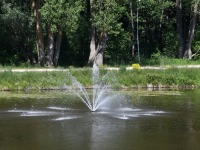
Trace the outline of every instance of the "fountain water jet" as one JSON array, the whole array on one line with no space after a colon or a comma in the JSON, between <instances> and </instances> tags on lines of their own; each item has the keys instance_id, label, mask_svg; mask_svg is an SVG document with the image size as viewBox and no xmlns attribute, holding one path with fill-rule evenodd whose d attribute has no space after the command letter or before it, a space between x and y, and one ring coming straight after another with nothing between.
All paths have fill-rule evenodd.
<instances>
[{"instance_id":1,"label":"fountain water jet","mask_svg":"<svg viewBox=\"0 0 200 150\"><path fill-rule=\"evenodd\" d=\"M92 74L93 90L92 94L93 94L92 98L90 98L84 86L74 77L69 73L68 72L68 76L71 81L71 86L69 86L65 85L65 88L79 97L81 100L92 112L97 110L99 109L106 104L109 104L110 102L117 101L124 96L113 92L111 88L111 84L112 82L116 82L118 80L114 80L117 78L110 78L111 73L109 72L101 78L100 77L99 69L97 65L95 64L93 65Z\"/></svg>"}]
</instances>

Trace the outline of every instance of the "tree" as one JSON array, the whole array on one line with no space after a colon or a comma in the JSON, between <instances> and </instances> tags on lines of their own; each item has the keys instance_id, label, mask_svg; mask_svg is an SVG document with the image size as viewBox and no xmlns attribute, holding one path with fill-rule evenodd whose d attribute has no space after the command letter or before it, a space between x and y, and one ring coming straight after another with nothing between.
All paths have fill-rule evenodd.
<instances>
[{"instance_id":1,"label":"tree","mask_svg":"<svg viewBox=\"0 0 200 150\"><path fill-rule=\"evenodd\" d=\"M139 25L139 31L141 62L144 62L142 58L150 58L158 53L167 57L192 59L194 55L200 51L199 21L198 16L199 0L122 0L75 0L0 0L0 64L3 65L9 64L14 65L39 63L42 66L72 65L77 66L82 66L95 63L98 65L105 63L111 65L128 64L138 62L135 47L137 44L135 39L137 30L136 25L137 14L136 12L138 7L139 13L138 19Z\"/></svg>"},{"instance_id":2,"label":"tree","mask_svg":"<svg viewBox=\"0 0 200 150\"><path fill-rule=\"evenodd\" d=\"M101 0L93 1L95 0L90 0L90 4L91 28L91 35L90 50L90 54L88 62L90 64L96 63L98 65L103 65L103 57L104 51L106 47L106 42L108 38L108 34L119 34L119 32L121 29L121 24L122 23L118 22L120 17L121 11L124 9L114 0L107 0L103 1ZM96 37L97 35L98 37L98 38Z\"/></svg>"},{"instance_id":3,"label":"tree","mask_svg":"<svg viewBox=\"0 0 200 150\"><path fill-rule=\"evenodd\" d=\"M191 16L189 29L187 42L186 49L184 54L184 58L191 59L193 58L191 57L193 57L191 48L192 46L192 42L194 38L194 34L195 30L196 22L198 14L198 12L199 0L195 0L193 6L193 14Z\"/></svg>"},{"instance_id":4,"label":"tree","mask_svg":"<svg viewBox=\"0 0 200 150\"><path fill-rule=\"evenodd\" d=\"M51 22L48 22L47 25L48 40L47 51L47 66L53 66L53 62L54 50L54 35L51 28L52 25Z\"/></svg>"},{"instance_id":5,"label":"tree","mask_svg":"<svg viewBox=\"0 0 200 150\"><path fill-rule=\"evenodd\" d=\"M182 0L176 0L176 23L177 27L178 41L178 57L181 58L183 57L184 47L184 40L183 29L182 18L183 20L182 15Z\"/></svg>"},{"instance_id":6,"label":"tree","mask_svg":"<svg viewBox=\"0 0 200 150\"><path fill-rule=\"evenodd\" d=\"M131 22L130 20L131 24L131 42L132 40L131 47L131 51L133 58L135 54L135 45L133 41L134 41L134 25L133 12L133 0L130 0L130 5L129 3L130 7L130 18Z\"/></svg>"},{"instance_id":7,"label":"tree","mask_svg":"<svg viewBox=\"0 0 200 150\"><path fill-rule=\"evenodd\" d=\"M173 5L172 1L166 0L135 0L135 3L133 3L133 12L135 12L131 18L130 16L130 20L132 17L135 21L134 24L136 24L136 19L138 19L139 24L138 29L136 27L134 30L135 35L137 31L138 30L139 37L140 41L139 40L140 46L141 56L147 58L151 57L152 54L157 52L158 51L164 54L165 52L165 46L170 44L168 44L169 41L165 39L166 34L168 34L171 27L173 22L174 18L172 20L171 13L174 11L170 10ZM138 18L137 16L136 11L136 10L140 11L139 12ZM170 33L174 32L172 30ZM131 12L130 15L131 17Z\"/></svg>"},{"instance_id":8,"label":"tree","mask_svg":"<svg viewBox=\"0 0 200 150\"><path fill-rule=\"evenodd\" d=\"M194 38L195 29L198 12L199 0L189 1L185 0L185 1L180 0L176 0L176 20L178 39L178 57L181 58L192 59L192 42ZM187 11L190 13L186 13L182 11ZM184 5L184 10L183 8ZM191 6L191 10L190 8ZM188 27L189 25L189 29Z\"/></svg>"},{"instance_id":9,"label":"tree","mask_svg":"<svg viewBox=\"0 0 200 150\"><path fill-rule=\"evenodd\" d=\"M89 57L88 64L92 65L94 63L96 56L96 29L93 23L94 21L94 10L93 6L94 0L89 0L89 4L90 16L90 20L91 24L90 22L91 33L90 48L90 53Z\"/></svg>"},{"instance_id":10,"label":"tree","mask_svg":"<svg viewBox=\"0 0 200 150\"><path fill-rule=\"evenodd\" d=\"M58 61L60 53L61 44L62 38L62 29L60 25L57 27L57 35L56 44L54 52L54 56L50 56L53 58L53 64L54 66L58 66Z\"/></svg>"},{"instance_id":11,"label":"tree","mask_svg":"<svg viewBox=\"0 0 200 150\"><path fill-rule=\"evenodd\" d=\"M35 40L35 38L33 35L34 32L33 27L33 21L31 17L31 1L27 0L3 0L1 1L0 2L0 27L1 25L0 34L0 63L5 64L18 65L25 62L29 62L32 64L36 62L35 57L33 53L34 48L33 44Z\"/></svg>"},{"instance_id":12,"label":"tree","mask_svg":"<svg viewBox=\"0 0 200 150\"><path fill-rule=\"evenodd\" d=\"M82 9L82 4L79 0L75 2L72 0L45 0L45 4L41 7L40 11L44 20L47 24L48 43L47 50L47 65L49 66L53 66L51 65L57 66L59 57L61 44L62 34L63 30L67 33L73 32L77 29L78 25L77 23L80 16L80 12ZM56 34L55 38L58 38L54 41L55 37L54 39L54 34ZM56 46L54 46L54 43L56 43Z\"/></svg>"},{"instance_id":13,"label":"tree","mask_svg":"<svg viewBox=\"0 0 200 150\"><path fill-rule=\"evenodd\" d=\"M42 26L41 15L39 10L41 7L41 0L33 0L32 3L32 8L34 12L34 14L36 25L36 40L38 55L38 61L41 66L44 66L45 64L45 57L44 46L43 39L42 30Z\"/></svg>"}]
</instances>

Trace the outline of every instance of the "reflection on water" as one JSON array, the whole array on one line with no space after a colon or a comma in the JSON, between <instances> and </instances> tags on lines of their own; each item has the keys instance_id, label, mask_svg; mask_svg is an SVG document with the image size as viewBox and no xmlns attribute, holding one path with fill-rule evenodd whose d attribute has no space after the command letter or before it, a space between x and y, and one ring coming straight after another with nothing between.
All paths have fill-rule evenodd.
<instances>
[{"instance_id":1,"label":"reflection on water","mask_svg":"<svg viewBox=\"0 0 200 150\"><path fill-rule=\"evenodd\" d=\"M0 100L0 143L2 150L41 150L39 149L58 150L78 150L82 149L87 150L120 150L124 149L129 150L191 150L200 150L200 145L199 141L200 137L200 93L196 91L188 91L183 93L180 95L170 95L138 96L138 99L133 99L132 103L134 107L128 107L110 110L106 109L102 109L101 111L91 112L78 103L71 104L63 103L52 103L53 100L45 100L45 104L41 99L42 107L39 105L39 101L35 106L26 99L17 103L13 102L8 104L5 103L6 100Z\"/></svg>"}]
</instances>

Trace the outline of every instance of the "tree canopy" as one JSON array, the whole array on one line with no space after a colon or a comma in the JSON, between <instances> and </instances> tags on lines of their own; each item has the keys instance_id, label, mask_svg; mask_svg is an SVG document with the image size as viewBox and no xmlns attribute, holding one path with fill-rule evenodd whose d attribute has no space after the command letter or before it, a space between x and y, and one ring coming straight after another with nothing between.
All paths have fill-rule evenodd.
<instances>
[{"instance_id":1,"label":"tree canopy","mask_svg":"<svg viewBox=\"0 0 200 150\"><path fill-rule=\"evenodd\" d=\"M200 36L199 4L200 0L109 0L18 0L0 0L0 65L10 65L39 64L42 66L68 66L72 65L77 66L83 66L96 61L99 65L104 64L110 65L125 64L130 64L134 62L138 62L138 43L139 45L140 55L141 59L150 59L158 54L169 58L190 59L200 59ZM136 40L138 35L139 41ZM93 43L93 48L90 44Z\"/></svg>"}]
</instances>

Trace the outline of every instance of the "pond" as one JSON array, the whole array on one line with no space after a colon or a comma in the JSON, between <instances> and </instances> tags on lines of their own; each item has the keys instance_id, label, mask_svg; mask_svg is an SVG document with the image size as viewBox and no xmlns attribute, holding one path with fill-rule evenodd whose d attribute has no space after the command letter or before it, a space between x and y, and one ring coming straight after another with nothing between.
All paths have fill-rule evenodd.
<instances>
[{"instance_id":1,"label":"pond","mask_svg":"<svg viewBox=\"0 0 200 150\"><path fill-rule=\"evenodd\" d=\"M0 149L5 150L72 150L192 150L200 150L200 90L191 90L189 91L121 91L127 96L127 107L120 107L121 111L111 110L104 110L95 112L91 112L74 96L60 92L23 93L10 93L0 92Z\"/></svg>"}]
</instances>

